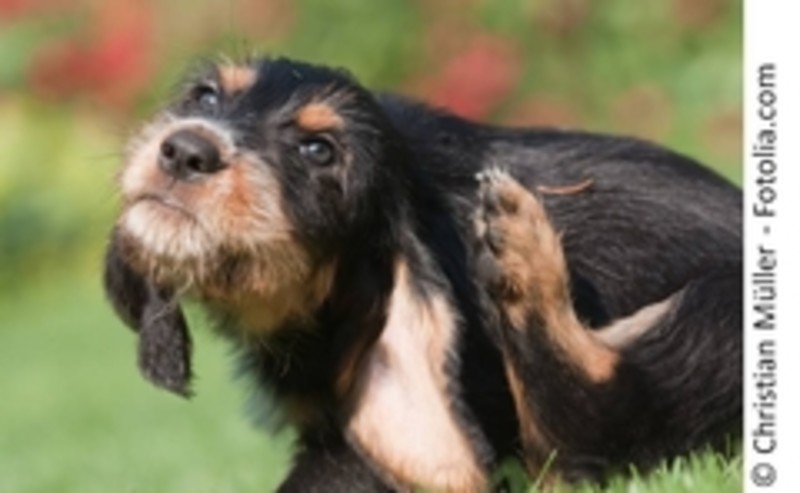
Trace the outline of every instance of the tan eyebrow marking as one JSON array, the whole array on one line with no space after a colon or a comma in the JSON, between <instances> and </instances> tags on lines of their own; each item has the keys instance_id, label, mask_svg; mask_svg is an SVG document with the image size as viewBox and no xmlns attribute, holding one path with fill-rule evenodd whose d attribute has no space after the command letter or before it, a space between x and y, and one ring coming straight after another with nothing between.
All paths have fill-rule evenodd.
<instances>
[{"instance_id":1,"label":"tan eyebrow marking","mask_svg":"<svg viewBox=\"0 0 800 493\"><path fill-rule=\"evenodd\" d=\"M296 119L296 123L305 130L310 131L319 131L335 129L341 129L344 125L344 121L340 115L328 104L320 102L312 102L303 107L297 112Z\"/></svg>"},{"instance_id":2,"label":"tan eyebrow marking","mask_svg":"<svg viewBox=\"0 0 800 493\"><path fill-rule=\"evenodd\" d=\"M257 77L256 71L252 67L230 64L225 64L218 67L218 73L221 86L224 91L229 94L245 91L253 85Z\"/></svg>"}]
</instances>

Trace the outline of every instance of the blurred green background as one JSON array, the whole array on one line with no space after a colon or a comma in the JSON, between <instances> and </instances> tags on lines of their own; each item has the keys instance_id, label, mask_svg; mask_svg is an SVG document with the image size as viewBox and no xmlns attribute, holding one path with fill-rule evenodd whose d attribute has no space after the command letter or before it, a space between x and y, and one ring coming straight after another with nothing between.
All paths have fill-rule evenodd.
<instances>
[{"instance_id":1,"label":"blurred green background","mask_svg":"<svg viewBox=\"0 0 800 493\"><path fill-rule=\"evenodd\" d=\"M136 374L133 336L117 322L104 302L98 280L105 235L112 223L117 203L113 182L126 136L154 111L195 57L226 54L235 58L257 53L281 54L348 68L367 86L412 94L473 118L517 125L544 125L630 134L658 141L709 164L734 181L741 181L742 4L734 0L338 0L219 0L158 2L154 0L0 0L0 492L218 492L267 491L279 481L287 465L287 434L271 439L249 425L242 410L249 389L232 381L227 347L203 329L196 330L197 398L188 403L147 386Z\"/></svg>"}]
</instances>

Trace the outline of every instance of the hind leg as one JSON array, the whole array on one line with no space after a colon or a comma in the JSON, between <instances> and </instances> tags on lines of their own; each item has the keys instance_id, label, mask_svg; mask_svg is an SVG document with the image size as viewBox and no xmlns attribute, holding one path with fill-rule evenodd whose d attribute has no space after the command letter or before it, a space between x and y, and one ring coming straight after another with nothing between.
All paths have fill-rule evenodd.
<instances>
[{"instance_id":1,"label":"hind leg","mask_svg":"<svg viewBox=\"0 0 800 493\"><path fill-rule=\"evenodd\" d=\"M718 340L731 340L732 350L725 350L722 360L736 363L736 316L721 323L719 314L740 311L740 289L736 289L735 276L714 276L692 282L680 292L625 319L618 320L604 330L591 331L581 323L572 306L566 264L559 238L540 203L530 192L505 173L492 170L482 175L476 229L479 240L478 266L480 278L494 302L501 319L501 348L505 356L506 371L517 409L526 464L531 474L538 474L543 464L556 453L555 471L572 475L597 477L629 460L641 464L690 449L705 440L715 426L737 412L737 365L709 365L709 345ZM698 385L720 381L722 390L713 404L697 391ZM715 303L708 303L708 292L712 292Z\"/></svg>"},{"instance_id":2,"label":"hind leg","mask_svg":"<svg viewBox=\"0 0 800 493\"><path fill-rule=\"evenodd\" d=\"M599 340L581 324L572 307L566 264L559 236L553 229L541 204L532 194L504 172L493 170L481 175L480 204L476 219L476 232L479 239L478 268L480 278L495 304L501 320L501 348L504 354L507 375L513 395L521 428L521 437L526 465L531 475L537 475L556 450L561 464L567 459L564 455L583 448L570 439L573 430L600 429L605 418L599 404L603 386L613 379L620 355Z\"/></svg>"},{"instance_id":3,"label":"hind leg","mask_svg":"<svg viewBox=\"0 0 800 493\"><path fill-rule=\"evenodd\" d=\"M612 378L619 358L618 354L584 327L575 314L570 294L567 268L559 235L553 228L541 203L525 188L503 171L491 170L481 176L481 207L478 213L476 228L483 247L478 258L480 274L486 287L497 304L510 330L520 334L536 335L553 348L562 363L569 366L575 374L590 382L605 382Z\"/></svg>"}]
</instances>

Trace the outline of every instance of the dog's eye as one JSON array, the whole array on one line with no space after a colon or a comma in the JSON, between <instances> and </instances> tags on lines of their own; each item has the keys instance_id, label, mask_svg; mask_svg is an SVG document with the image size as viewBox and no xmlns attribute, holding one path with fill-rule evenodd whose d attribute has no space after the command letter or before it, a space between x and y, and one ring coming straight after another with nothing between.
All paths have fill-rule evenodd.
<instances>
[{"instance_id":1,"label":"dog's eye","mask_svg":"<svg viewBox=\"0 0 800 493\"><path fill-rule=\"evenodd\" d=\"M193 89L190 96L191 100L202 109L210 111L219 108L221 97L217 88L209 84L202 84Z\"/></svg>"},{"instance_id":2,"label":"dog's eye","mask_svg":"<svg viewBox=\"0 0 800 493\"><path fill-rule=\"evenodd\" d=\"M322 166L328 165L332 163L335 156L335 152L332 144L325 140L320 138L312 138L302 141L299 145L298 149L301 156L317 165Z\"/></svg>"}]
</instances>

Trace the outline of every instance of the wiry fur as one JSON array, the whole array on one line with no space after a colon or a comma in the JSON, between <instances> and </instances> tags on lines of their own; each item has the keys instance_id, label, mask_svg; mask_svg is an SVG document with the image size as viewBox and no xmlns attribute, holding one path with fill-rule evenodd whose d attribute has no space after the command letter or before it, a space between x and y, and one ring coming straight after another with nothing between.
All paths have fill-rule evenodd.
<instances>
[{"instance_id":1,"label":"wiry fur","mask_svg":"<svg viewBox=\"0 0 800 493\"><path fill-rule=\"evenodd\" d=\"M285 59L263 59L236 66L228 62L190 82L187 92L133 140L120 180L124 204L107 253L106 291L122 319L140 333L140 365L146 377L161 386L187 395L190 376L190 338L177 302L189 296L200 300L239 348L243 370L261 387L268 389L299 433L295 465L279 491L484 491L493 468L503 457L518 456L534 476L555 453L551 478L599 478L633 464L643 469L706 445L719 446L738 431L741 415L741 197L738 189L688 158L634 139L541 129L507 129L470 122L398 96L369 93L345 73ZM178 161L164 143L186 129L215 153Z\"/></svg>"}]
</instances>

